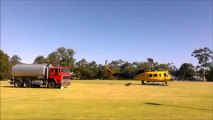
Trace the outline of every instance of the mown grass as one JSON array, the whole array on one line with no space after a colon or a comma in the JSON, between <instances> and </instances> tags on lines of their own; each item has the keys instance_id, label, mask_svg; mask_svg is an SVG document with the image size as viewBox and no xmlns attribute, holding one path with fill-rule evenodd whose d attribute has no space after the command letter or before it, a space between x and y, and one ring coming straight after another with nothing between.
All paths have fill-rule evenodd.
<instances>
[{"instance_id":1,"label":"mown grass","mask_svg":"<svg viewBox=\"0 0 213 120\"><path fill-rule=\"evenodd\" d=\"M106 80L103 81L99 80L93 80L83 81L79 80L77 81L72 81L72 84L70 88L60 89L36 88L14 88L5 81L1 83L1 120L90 120L137 120L148 119L157 120L161 119L172 120L211 120L213 119L213 83L205 82L207 83L197 82L171 82L169 86L146 85L142 86L139 81L124 81L112 80L114 81ZM133 84L129 86L125 86L125 84L130 82Z\"/></svg>"}]
</instances>

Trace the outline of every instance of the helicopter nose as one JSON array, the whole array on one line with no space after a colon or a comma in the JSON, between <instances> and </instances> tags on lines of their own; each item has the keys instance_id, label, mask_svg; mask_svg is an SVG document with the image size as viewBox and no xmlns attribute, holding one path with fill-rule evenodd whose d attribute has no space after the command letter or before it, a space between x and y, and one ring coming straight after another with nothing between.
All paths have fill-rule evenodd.
<instances>
[{"instance_id":1,"label":"helicopter nose","mask_svg":"<svg viewBox=\"0 0 213 120\"><path fill-rule=\"evenodd\" d=\"M173 79L175 78L170 78L171 81L175 80Z\"/></svg>"}]
</instances>

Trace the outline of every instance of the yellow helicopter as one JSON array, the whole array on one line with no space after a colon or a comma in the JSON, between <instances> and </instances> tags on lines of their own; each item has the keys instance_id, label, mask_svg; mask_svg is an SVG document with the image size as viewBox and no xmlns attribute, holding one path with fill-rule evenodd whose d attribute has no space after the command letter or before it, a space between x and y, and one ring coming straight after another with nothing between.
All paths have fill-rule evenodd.
<instances>
[{"instance_id":1,"label":"yellow helicopter","mask_svg":"<svg viewBox=\"0 0 213 120\"><path fill-rule=\"evenodd\" d=\"M136 73L134 74L118 73L113 73L113 72L106 64L105 67L108 74L114 76L130 78L134 80L138 80L141 81L142 85L153 83L161 83L163 85L168 85L167 81L173 81L174 79L169 73L168 71L158 71L154 70L153 64L154 62L152 58L147 58L151 65L151 70L148 71L144 70L140 70Z\"/></svg>"}]
</instances>

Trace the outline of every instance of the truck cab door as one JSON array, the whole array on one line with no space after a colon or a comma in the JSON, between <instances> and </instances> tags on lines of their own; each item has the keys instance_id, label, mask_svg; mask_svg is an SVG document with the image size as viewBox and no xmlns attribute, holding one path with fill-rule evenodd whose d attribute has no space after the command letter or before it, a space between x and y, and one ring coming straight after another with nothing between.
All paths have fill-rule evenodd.
<instances>
[{"instance_id":1,"label":"truck cab door","mask_svg":"<svg viewBox=\"0 0 213 120\"><path fill-rule=\"evenodd\" d=\"M59 68L56 68L55 70L54 77L56 80L60 80L60 75L61 77L60 73L61 73Z\"/></svg>"},{"instance_id":2,"label":"truck cab door","mask_svg":"<svg viewBox=\"0 0 213 120\"><path fill-rule=\"evenodd\" d=\"M50 70L50 74L49 78L52 78L56 80L55 82L57 82L61 80L61 78L60 69L58 68L51 68Z\"/></svg>"},{"instance_id":3,"label":"truck cab door","mask_svg":"<svg viewBox=\"0 0 213 120\"><path fill-rule=\"evenodd\" d=\"M55 70L56 69L50 68L49 74L49 78L54 78L54 74Z\"/></svg>"}]
</instances>

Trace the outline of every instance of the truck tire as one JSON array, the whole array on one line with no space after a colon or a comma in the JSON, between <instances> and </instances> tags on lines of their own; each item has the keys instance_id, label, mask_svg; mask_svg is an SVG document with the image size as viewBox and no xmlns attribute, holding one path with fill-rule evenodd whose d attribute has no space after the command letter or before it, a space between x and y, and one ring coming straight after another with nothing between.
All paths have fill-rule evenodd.
<instances>
[{"instance_id":1,"label":"truck tire","mask_svg":"<svg viewBox=\"0 0 213 120\"><path fill-rule=\"evenodd\" d=\"M48 88L55 88L56 87L56 83L53 81L49 81L48 84Z\"/></svg>"},{"instance_id":2,"label":"truck tire","mask_svg":"<svg viewBox=\"0 0 213 120\"><path fill-rule=\"evenodd\" d=\"M25 80L23 83L23 87L27 88L31 87L31 84L29 80Z\"/></svg>"},{"instance_id":3,"label":"truck tire","mask_svg":"<svg viewBox=\"0 0 213 120\"><path fill-rule=\"evenodd\" d=\"M22 84L20 80L15 80L14 85L14 87L22 87Z\"/></svg>"}]
</instances>

